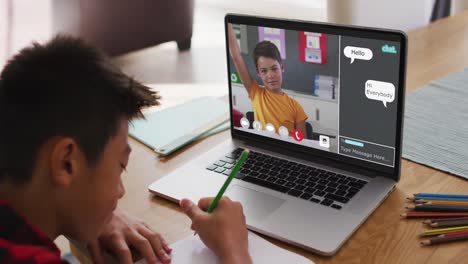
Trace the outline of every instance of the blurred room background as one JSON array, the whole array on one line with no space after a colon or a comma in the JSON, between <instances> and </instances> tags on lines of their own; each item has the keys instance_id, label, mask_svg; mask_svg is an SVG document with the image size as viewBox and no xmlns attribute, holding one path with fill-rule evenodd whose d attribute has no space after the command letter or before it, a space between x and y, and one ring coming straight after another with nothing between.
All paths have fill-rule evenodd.
<instances>
[{"instance_id":1,"label":"blurred room background","mask_svg":"<svg viewBox=\"0 0 468 264\"><path fill-rule=\"evenodd\" d=\"M223 17L228 12L332 22L397 29L409 31L425 25L438 18L456 13L468 7L468 0L399 0L391 1L357 0L235 0L228 1L208 0L174 0L170 1L154 0L115 1L109 0L0 0L0 70L10 56L33 41L44 42L60 31L82 37L105 50L108 54L116 58L116 62L127 72L148 83L184 82L226 82L224 39L223 30Z\"/></svg>"}]
</instances>

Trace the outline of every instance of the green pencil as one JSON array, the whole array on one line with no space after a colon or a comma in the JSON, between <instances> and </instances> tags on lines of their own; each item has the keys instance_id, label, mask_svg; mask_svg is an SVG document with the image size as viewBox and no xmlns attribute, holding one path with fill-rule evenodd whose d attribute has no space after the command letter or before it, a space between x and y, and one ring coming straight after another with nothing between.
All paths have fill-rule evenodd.
<instances>
[{"instance_id":1,"label":"green pencil","mask_svg":"<svg viewBox=\"0 0 468 264\"><path fill-rule=\"evenodd\" d=\"M207 211L209 213L213 212L213 211L217 206L220 200L224 194L232 180L237 174L248 157L249 151L250 150L247 149L243 150L237 162L233 168L230 174L225 181L223 185L217 194L215 198L211 203ZM198 234L196 233L196 231L194 235Z\"/></svg>"},{"instance_id":2,"label":"green pencil","mask_svg":"<svg viewBox=\"0 0 468 264\"><path fill-rule=\"evenodd\" d=\"M468 220L459 220L457 221L447 221L431 223L430 226L433 227L449 227L464 226L468 225Z\"/></svg>"},{"instance_id":3,"label":"green pencil","mask_svg":"<svg viewBox=\"0 0 468 264\"><path fill-rule=\"evenodd\" d=\"M241 154L238 161L237 162L233 168L230 174L225 181L215 198L210 205L207 211L209 213L210 213L215 209L227 188L232 180L237 174L245 161L247 159L249 151L246 148Z\"/></svg>"}]
</instances>

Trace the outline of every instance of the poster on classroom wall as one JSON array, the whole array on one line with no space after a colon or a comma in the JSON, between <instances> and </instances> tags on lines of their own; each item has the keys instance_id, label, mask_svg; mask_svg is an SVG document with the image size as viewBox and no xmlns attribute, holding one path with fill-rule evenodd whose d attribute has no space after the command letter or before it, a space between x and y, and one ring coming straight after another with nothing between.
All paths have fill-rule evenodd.
<instances>
[{"instance_id":1,"label":"poster on classroom wall","mask_svg":"<svg viewBox=\"0 0 468 264\"><path fill-rule=\"evenodd\" d=\"M301 62L319 64L327 64L327 34L308 32L299 32L299 57Z\"/></svg>"},{"instance_id":2,"label":"poster on classroom wall","mask_svg":"<svg viewBox=\"0 0 468 264\"><path fill-rule=\"evenodd\" d=\"M285 31L286 30L282 29L263 27L259 27L258 30L259 38L259 42L264 41L269 41L275 44L280 52L282 60L286 59L286 52L285 35Z\"/></svg>"}]
</instances>

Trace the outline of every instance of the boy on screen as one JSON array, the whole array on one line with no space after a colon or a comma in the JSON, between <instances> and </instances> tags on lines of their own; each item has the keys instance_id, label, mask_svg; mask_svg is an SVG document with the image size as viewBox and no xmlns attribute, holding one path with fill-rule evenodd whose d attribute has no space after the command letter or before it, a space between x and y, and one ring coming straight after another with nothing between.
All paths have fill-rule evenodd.
<instances>
[{"instance_id":1,"label":"boy on screen","mask_svg":"<svg viewBox=\"0 0 468 264\"><path fill-rule=\"evenodd\" d=\"M293 134L294 130L298 130L302 133L304 138L307 138L306 121L308 117L299 103L284 92L282 85L282 75L284 71L280 53L277 47L271 41L261 41L254 47L253 56L257 75L262 81L264 85L259 85L251 76L243 59L231 24L228 24L229 51L240 78L245 88L252 103L254 114L254 119L260 122L264 130L267 123L273 124L276 133L278 133L279 127L283 126L287 128L289 135Z\"/></svg>"}]
</instances>

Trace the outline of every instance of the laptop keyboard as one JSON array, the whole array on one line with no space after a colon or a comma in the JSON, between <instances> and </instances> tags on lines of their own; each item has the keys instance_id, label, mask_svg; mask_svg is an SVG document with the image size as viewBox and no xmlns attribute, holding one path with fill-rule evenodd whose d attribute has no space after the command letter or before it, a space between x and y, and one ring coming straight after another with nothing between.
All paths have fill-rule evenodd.
<instances>
[{"instance_id":1,"label":"laptop keyboard","mask_svg":"<svg viewBox=\"0 0 468 264\"><path fill-rule=\"evenodd\" d=\"M368 183L366 181L317 168L252 151L250 151L247 159L236 177L241 180L275 190L296 197L326 206L339 210L363 188ZM211 165L207 167L208 170L216 172L222 175L229 175L235 163L243 150L239 148L222 157Z\"/></svg>"}]
</instances>

